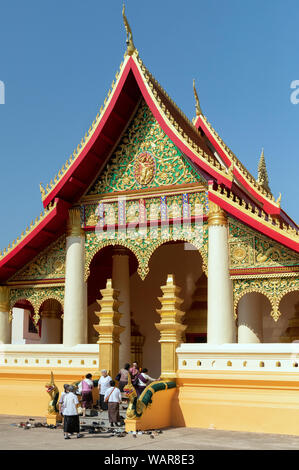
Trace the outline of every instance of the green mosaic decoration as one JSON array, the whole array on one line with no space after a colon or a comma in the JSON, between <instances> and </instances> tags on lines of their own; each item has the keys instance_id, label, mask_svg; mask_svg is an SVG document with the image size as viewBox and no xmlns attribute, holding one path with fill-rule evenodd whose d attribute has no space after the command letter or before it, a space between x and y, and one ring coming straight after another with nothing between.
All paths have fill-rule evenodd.
<instances>
[{"instance_id":1,"label":"green mosaic decoration","mask_svg":"<svg viewBox=\"0 0 299 470\"><path fill-rule=\"evenodd\" d=\"M39 314L39 310L44 301L50 299L54 299L64 305L64 286L44 287L35 286L34 288L14 288L10 289L10 312L13 308L17 302L22 300L26 300L30 302L34 310L34 321L36 325L40 318Z\"/></svg>"},{"instance_id":2,"label":"green mosaic decoration","mask_svg":"<svg viewBox=\"0 0 299 470\"><path fill-rule=\"evenodd\" d=\"M294 291L299 291L299 278L291 277L285 277L287 278L249 279L246 280L242 279L233 280L234 298L234 308L235 316L237 316L237 308L239 300L246 294L255 292L263 294L269 299L272 308L271 315L276 322L281 314L279 307L282 298L287 294Z\"/></svg>"},{"instance_id":3,"label":"green mosaic decoration","mask_svg":"<svg viewBox=\"0 0 299 470\"><path fill-rule=\"evenodd\" d=\"M121 191L134 190L180 184L201 182L206 185L206 181L195 171L191 165L174 144L170 140L158 124L145 102L142 101L131 124L125 133L118 147L101 175L88 192L89 195L100 194ZM136 158L143 152L147 152L150 154L154 164L147 169L150 171L144 178L136 179ZM142 180L146 184L141 184Z\"/></svg>"},{"instance_id":4,"label":"green mosaic decoration","mask_svg":"<svg viewBox=\"0 0 299 470\"><path fill-rule=\"evenodd\" d=\"M201 226L195 226L192 224L186 227L175 225L146 228L135 229L129 234L121 231L112 233L109 239L107 232L87 232L85 240L85 280L88 279L90 272L90 265L95 254L105 247L118 245L126 247L134 253L138 262L138 272L142 280L145 279L149 271L149 263L153 254L159 246L170 241L183 241L188 242L195 246L201 254L203 261L203 269L207 275L208 239L208 228L206 222Z\"/></svg>"},{"instance_id":5,"label":"green mosaic decoration","mask_svg":"<svg viewBox=\"0 0 299 470\"><path fill-rule=\"evenodd\" d=\"M65 274L66 239L64 234L63 236L53 243L26 265L11 278L10 281L34 280L57 279L64 278Z\"/></svg>"},{"instance_id":6,"label":"green mosaic decoration","mask_svg":"<svg viewBox=\"0 0 299 470\"><path fill-rule=\"evenodd\" d=\"M247 227L241 223L229 218L229 233L230 255L230 269L243 268L268 267L293 266L299 266L299 255L294 252L253 230Z\"/></svg>"}]
</instances>

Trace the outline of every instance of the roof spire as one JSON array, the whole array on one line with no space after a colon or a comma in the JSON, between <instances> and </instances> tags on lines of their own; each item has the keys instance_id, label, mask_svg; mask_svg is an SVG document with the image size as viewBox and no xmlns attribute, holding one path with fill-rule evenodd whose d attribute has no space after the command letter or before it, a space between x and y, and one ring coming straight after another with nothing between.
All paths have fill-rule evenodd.
<instances>
[{"instance_id":1,"label":"roof spire","mask_svg":"<svg viewBox=\"0 0 299 470\"><path fill-rule=\"evenodd\" d=\"M130 57L133 54L136 49L133 42L133 36L132 31L129 24L125 14L125 4L123 4L122 14L127 36L126 42L127 46L127 48L126 55L127 53Z\"/></svg>"},{"instance_id":2,"label":"roof spire","mask_svg":"<svg viewBox=\"0 0 299 470\"><path fill-rule=\"evenodd\" d=\"M262 147L262 150L258 166L258 178L257 180L258 184L271 193L271 191L269 185L268 173L267 172L264 154L264 150Z\"/></svg>"},{"instance_id":3,"label":"roof spire","mask_svg":"<svg viewBox=\"0 0 299 470\"><path fill-rule=\"evenodd\" d=\"M193 79L193 88L196 104L195 106L196 110L196 116L198 116L204 113L202 111L201 109L198 96L197 91L195 85L195 79Z\"/></svg>"}]
</instances>

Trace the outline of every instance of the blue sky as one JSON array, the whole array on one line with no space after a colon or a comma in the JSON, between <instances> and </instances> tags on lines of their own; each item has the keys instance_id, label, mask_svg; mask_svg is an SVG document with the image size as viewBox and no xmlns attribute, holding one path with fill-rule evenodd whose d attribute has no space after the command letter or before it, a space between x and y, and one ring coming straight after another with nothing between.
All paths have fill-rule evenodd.
<instances>
[{"instance_id":1,"label":"blue sky","mask_svg":"<svg viewBox=\"0 0 299 470\"><path fill-rule=\"evenodd\" d=\"M299 41L298 28L299 4L297 0L185 0L153 0L146 2L126 0L126 12L133 32L135 45L147 67L190 119L194 116L194 104L192 78L196 79L202 109L212 124L246 167L256 177L260 148L264 147L271 189L276 198L282 192L281 206L298 222L299 218L298 201L299 106L291 103L291 82L299 79ZM1 214L0 247L4 247L21 233L28 223L41 212L39 184L50 181L79 143L101 106L125 52L125 33L121 17L122 1L79 0L26 0L2 0L0 7L0 80L5 83L5 104L0 106Z\"/></svg>"}]
</instances>

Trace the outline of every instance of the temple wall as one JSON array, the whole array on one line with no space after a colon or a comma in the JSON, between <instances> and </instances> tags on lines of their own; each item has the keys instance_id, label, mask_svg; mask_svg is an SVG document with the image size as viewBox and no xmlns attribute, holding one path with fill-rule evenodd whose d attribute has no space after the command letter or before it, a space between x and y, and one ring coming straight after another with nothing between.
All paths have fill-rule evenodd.
<instances>
[{"instance_id":1,"label":"temple wall","mask_svg":"<svg viewBox=\"0 0 299 470\"><path fill-rule=\"evenodd\" d=\"M63 384L80 381L87 373L91 373L98 378L98 345L79 345L67 348L62 345L51 345L27 344L25 345L0 345L0 414L39 416L45 416L50 398L45 389L45 384L50 381L50 374L53 370L54 380L61 394L63 390Z\"/></svg>"},{"instance_id":2,"label":"temple wall","mask_svg":"<svg viewBox=\"0 0 299 470\"><path fill-rule=\"evenodd\" d=\"M173 420L172 425L216 429L240 431L299 435L298 421L299 415L298 392L299 394L298 370L299 345L283 344L279 345L261 344L242 345L230 344L218 346L187 344L178 349L179 367L177 382L178 389L174 399L172 412Z\"/></svg>"}]
</instances>

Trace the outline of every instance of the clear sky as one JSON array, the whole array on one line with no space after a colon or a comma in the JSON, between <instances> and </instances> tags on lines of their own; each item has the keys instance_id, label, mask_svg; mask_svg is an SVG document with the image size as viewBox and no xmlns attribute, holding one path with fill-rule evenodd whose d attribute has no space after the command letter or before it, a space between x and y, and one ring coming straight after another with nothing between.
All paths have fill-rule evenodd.
<instances>
[{"instance_id":1,"label":"clear sky","mask_svg":"<svg viewBox=\"0 0 299 470\"><path fill-rule=\"evenodd\" d=\"M190 119L195 115L192 80L196 79L202 110L224 140L253 175L257 177L257 166L262 146L264 148L271 189L276 198L282 192L281 206L298 222L299 218L298 199L299 106L291 103L291 82L299 79L299 0L156 0L146 1L126 0L126 13L133 31L134 43L147 67ZM42 208L39 187L39 182L48 183L55 175L78 144L95 117L105 97L125 52L125 33L121 16L122 0L80 0L1 0L0 8L0 79L5 85L5 104L0 106L0 146L1 168L0 174L1 212L0 249L4 247L21 233Z\"/></svg>"}]
</instances>

